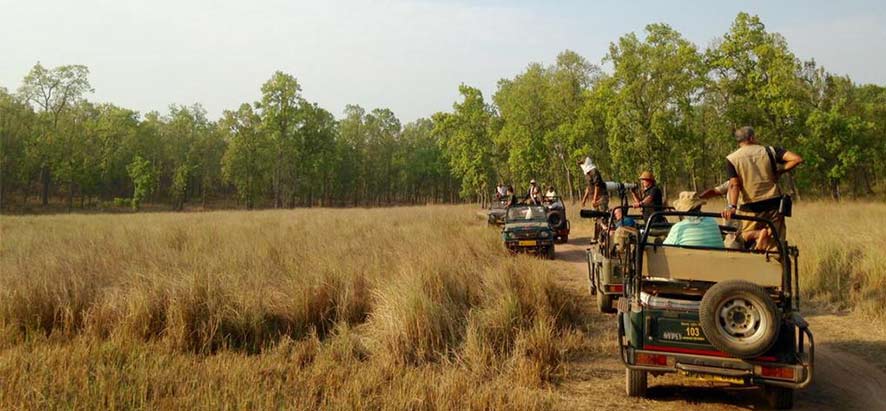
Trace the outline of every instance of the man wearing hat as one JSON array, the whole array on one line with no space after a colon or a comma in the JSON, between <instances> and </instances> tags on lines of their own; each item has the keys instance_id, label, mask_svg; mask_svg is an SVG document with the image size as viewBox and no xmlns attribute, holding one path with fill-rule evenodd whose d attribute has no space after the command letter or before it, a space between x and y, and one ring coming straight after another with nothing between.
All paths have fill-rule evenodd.
<instances>
[{"instance_id":1,"label":"man wearing hat","mask_svg":"<svg viewBox=\"0 0 886 411\"><path fill-rule=\"evenodd\" d=\"M699 216L684 216L681 221L672 226L667 237L662 244L669 245L679 245L716 248L724 248L724 243L720 231L718 223L712 218ZM680 192L678 199L672 203L676 211L696 213L700 212L702 206L706 203L701 200L695 192Z\"/></svg>"},{"instance_id":2,"label":"man wearing hat","mask_svg":"<svg viewBox=\"0 0 886 411\"><path fill-rule=\"evenodd\" d=\"M591 209L599 211L608 211L609 197L605 182L596 166L589 157L586 157L583 163L579 164L586 179L587 186L581 202L581 207L584 208L588 200L591 199Z\"/></svg>"},{"instance_id":3,"label":"man wearing hat","mask_svg":"<svg viewBox=\"0 0 886 411\"><path fill-rule=\"evenodd\" d=\"M727 175L729 179L729 190L727 194L727 207L722 213L723 217L728 220L735 214L740 200L741 205L740 214L754 216L772 221L776 228L780 240L785 240L786 230L784 216L780 213L782 194L777 184L778 178L781 174L788 172L803 162L802 156L784 149L760 145L757 141L753 127L746 126L736 130L734 136L739 145L738 149L726 157ZM742 229L742 236L746 242L756 241L758 250L772 247L769 240L771 233L768 225L751 221L744 221Z\"/></svg>"},{"instance_id":4,"label":"man wearing hat","mask_svg":"<svg viewBox=\"0 0 886 411\"><path fill-rule=\"evenodd\" d=\"M643 197L641 200L636 193L632 191L632 195L635 201L632 206L635 208L642 208L642 212L644 219L648 221L650 216L655 212L663 210L663 192L657 185L653 173L649 171L645 171L639 176L643 189ZM664 218L660 216L654 222L667 222Z\"/></svg>"}]
</instances>

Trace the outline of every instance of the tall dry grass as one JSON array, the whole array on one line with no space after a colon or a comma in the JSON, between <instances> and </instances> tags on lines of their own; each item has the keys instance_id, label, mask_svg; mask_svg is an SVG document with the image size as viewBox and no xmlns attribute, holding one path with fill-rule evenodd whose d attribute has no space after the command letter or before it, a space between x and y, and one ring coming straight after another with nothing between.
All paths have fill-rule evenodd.
<instances>
[{"instance_id":1,"label":"tall dry grass","mask_svg":"<svg viewBox=\"0 0 886 411\"><path fill-rule=\"evenodd\" d=\"M794 216L787 220L788 239L800 248L800 275L802 295L841 309L851 309L873 320L886 321L886 263L886 203L840 202L804 202L795 208Z\"/></svg>"},{"instance_id":2,"label":"tall dry grass","mask_svg":"<svg viewBox=\"0 0 886 411\"><path fill-rule=\"evenodd\" d=\"M528 257L509 258L501 249L497 233L477 223L467 207L429 207L368 210L316 210L119 215L1 217L0 229L0 408L38 409L208 409L231 408L266 409L530 409L547 407L545 385L561 376L563 359L577 344L580 316L572 300L554 283L552 266Z\"/></svg>"}]
</instances>

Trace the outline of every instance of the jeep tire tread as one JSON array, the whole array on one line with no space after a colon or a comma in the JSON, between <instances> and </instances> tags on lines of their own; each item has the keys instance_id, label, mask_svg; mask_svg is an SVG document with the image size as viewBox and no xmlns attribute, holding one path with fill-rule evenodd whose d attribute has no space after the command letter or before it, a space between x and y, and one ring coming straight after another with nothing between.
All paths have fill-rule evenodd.
<instances>
[{"instance_id":1,"label":"jeep tire tread","mask_svg":"<svg viewBox=\"0 0 886 411\"><path fill-rule=\"evenodd\" d=\"M781 320L774 302L764 289L750 282L739 280L731 280L715 284L705 292L699 306L699 318L702 330L708 341L717 349L743 359L755 358L765 354L776 342L781 326Z\"/></svg>"},{"instance_id":2,"label":"jeep tire tread","mask_svg":"<svg viewBox=\"0 0 886 411\"><path fill-rule=\"evenodd\" d=\"M647 372L642 370L633 370L626 367L625 374L626 394L630 397L643 397L646 395L647 387Z\"/></svg>"}]
</instances>

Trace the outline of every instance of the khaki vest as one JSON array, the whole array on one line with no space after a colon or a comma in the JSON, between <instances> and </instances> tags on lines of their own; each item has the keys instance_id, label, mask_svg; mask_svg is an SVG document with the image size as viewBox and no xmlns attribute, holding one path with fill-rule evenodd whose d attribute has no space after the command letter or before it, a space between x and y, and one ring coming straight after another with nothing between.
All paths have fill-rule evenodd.
<instances>
[{"instance_id":1,"label":"khaki vest","mask_svg":"<svg viewBox=\"0 0 886 411\"><path fill-rule=\"evenodd\" d=\"M742 183L740 201L745 204L770 199L782 195L777 185L777 179L772 167L772 163L765 146L757 144L752 144L743 146L726 157L735 168Z\"/></svg>"}]
</instances>

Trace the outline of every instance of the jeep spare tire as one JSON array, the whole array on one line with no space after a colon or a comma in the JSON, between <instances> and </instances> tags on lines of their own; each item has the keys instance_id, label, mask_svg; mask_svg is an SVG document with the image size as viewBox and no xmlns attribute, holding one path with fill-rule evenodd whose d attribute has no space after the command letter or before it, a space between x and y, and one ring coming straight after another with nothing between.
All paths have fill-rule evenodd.
<instances>
[{"instance_id":1,"label":"jeep spare tire","mask_svg":"<svg viewBox=\"0 0 886 411\"><path fill-rule=\"evenodd\" d=\"M547 220L552 228L558 228L562 225L565 220L565 213L562 212L562 210L553 210L548 213Z\"/></svg>"},{"instance_id":2,"label":"jeep spare tire","mask_svg":"<svg viewBox=\"0 0 886 411\"><path fill-rule=\"evenodd\" d=\"M700 303L699 314L702 331L709 342L717 349L743 359L759 357L767 352L776 342L780 328L780 319L776 305L764 289L750 282L739 280L719 282L706 291Z\"/></svg>"}]
</instances>

